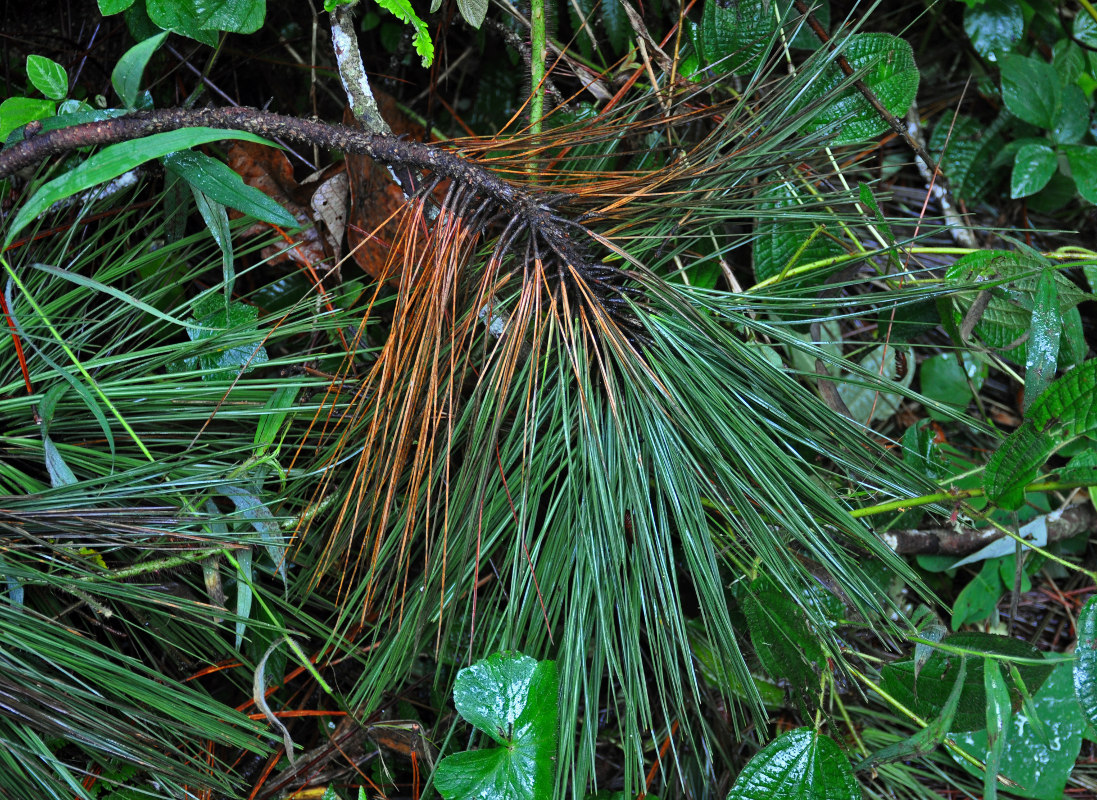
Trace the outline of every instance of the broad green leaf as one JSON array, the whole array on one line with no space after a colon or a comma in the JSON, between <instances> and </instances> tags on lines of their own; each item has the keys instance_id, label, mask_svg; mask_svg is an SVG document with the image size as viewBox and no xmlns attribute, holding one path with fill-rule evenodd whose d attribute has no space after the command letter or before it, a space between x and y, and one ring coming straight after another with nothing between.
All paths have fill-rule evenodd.
<instances>
[{"instance_id":1,"label":"broad green leaf","mask_svg":"<svg viewBox=\"0 0 1097 800\"><path fill-rule=\"evenodd\" d=\"M292 385L286 385L275 390L264 406L262 415L256 425L254 440L257 455L262 455L273 443L278 432L290 413L301 387Z\"/></svg>"},{"instance_id":2,"label":"broad green leaf","mask_svg":"<svg viewBox=\"0 0 1097 800\"><path fill-rule=\"evenodd\" d=\"M538 662L533 658L514 652L495 653L460 672L454 686L454 702L457 710L465 720L501 744L512 739L516 722L525 709L530 697L530 684Z\"/></svg>"},{"instance_id":3,"label":"broad green leaf","mask_svg":"<svg viewBox=\"0 0 1097 800\"><path fill-rule=\"evenodd\" d=\"M1056 375L1063 322L1055 277L1057 273L1049 269L1042 273L1037 284L1030 326L1027 352L1023 406L1026 411L1050 384Z\"/></svg>"},{"instance_id":4,"label":"broad green leaf","mask_svg":"<svg viewBox=\"0 0 1097 800\"><path fill-rule=\"evenodd\" d=\"M28 77L32 85L47 98L57 101L64 99L68 92L68 76L66 70L59 64L51 59L37 55L29 55L26 66Z\"/></svg>"},{"instance_id":5,"label":"broad green leaf","mask_svg":"<svg viewBox=\"0 0 1097 800\"><path fill-rule=\"evenodd\" d=\"M253 33L261 27L265 18L266 0L147 0L147 9L149 17L155 24L166 30L173 30L181 34L211 44L209 34L213 34L212 43L216 45L216 31L235 33Z\"/></svg>"},{"instance_id":6,"label":"broad green leaf","mask_svg":"<svg viewBox=\"0 0 1097 800\"><path fill-rule=\"evenodd\" d=\"M111 75L112 85L125 106L130 109L135 108L145 67L151 57L167 38L168 30L141 42L132 47L119 59Z\"/></svg>"},{"instance_id":7,"label":"broad green leaf","mask_svg":"<svg viewBox=\"0 0 1097 800\"><path fill-rule=\"evenodd\" d=\"M687 632L689 636L690 650L697 663L701 677L712 686L723 691L729 691L739 697L747 697L748 693L735 677L731 664L720 663L718 651L713 646L702 620L695 619L687 621ZM784 702L787 693L774 681L766 678L752 675L754 687L765 705L778 706Z\"/></svg>"},{"instance_id":8,"label":"broad green leaf","mask_svg":"<svg viewBox=\"0 0 1097 800\"><path fill-rule=\"evenodd\" d=\"M223 281L226 302L230 301L234 290L235 278L233 245L226 206L213 200L191 183L190 188L196 205L208 230L222 252Z\"/></svg>"},{"instance_id":9,"label":"broad green leaf","mask_svg":"<svg viewBox=\"0 0 1097 800\"><path fill-rule=\"evenodd\" d=\"M98 0L98 4L100 12L103 16L108 16L125 11L134 4L134 0Z\"/></svg>"},{"instance_id":10,"label":"broad green leaf","mask_svg":"<svg viewBox=\"0 0 1097 800\"><path fill-rule=\"evenodd\" d=\"M225 484L220 487L222 493L232 501L237 511L259 534L264 543L264 547L275 568L284 581L286 577L286 549L287 541L280 527L267 506L256 494L244 485L232 484Z\"/></svg>"},{"instance_id":11,"label":"broad green leaf","mask_svg":"<svg viewBox=\"0 0 1097 800\"><path fill-rule=\"evenodd\" d=\"M726 800L801 800L805 798L825 798L829 800L861 800L862 792L847 758L833 740L808 728L799 728L783 734L750 759L737 777Z\"/></svg>"},{"instance_id":12,"label":"broad green leaf","mask_svg":"<svg viewBox=\"0 0 1097 800\"><path fill-rule=\"evenodd\" d=\"M38 407L38 413L41 418L41 430L43 442L45 461L52 488L56 488L77 484L78 480L53 441L49 434L49 428L54 419L54 413L57 403L61 397L70 387L63 382L55 385L45 393Z\"/></svg>"},{"instance_id":13,"label":"broad green leaf","mask_svg":"<svg viewBox=\"0 0 1097 800\"><path fill-rule=\"evenodd\" d=\"M1097 595L1087 601L1078 617L1077 626L1077 644L1075 650L1077 657L1073 670L1073 679L1074 689L1079 705L1090 725L1097 727Z\"/></svg>"},{"instance_id":14,"label":"broad green leaf","mask_svg":"<svg viewBox=\"0 0 1097 800\"><path fill-rule=\"evenodd\" d=\"M193 322L187 325L187 334L192 341L217 340L226 336L226 331L234 334L231 346L222 347L211 353L185 358L182 365L174 365L175 371L201 369L205 380L222 380L227 372L246 371L268 361L268 356L262 344L263 336L257 327L258 308L236 301L229 303L227 309L224 300L208 293L195 302ZM242 344L240 337L247 333Z\"/></svg>"},{"instance_id":15,"label":"broad green leaf","mask_svg":"<svg viewBox=\"0 0 1097 800\"><path fill-rule=\"evenodd\" d=\"M1059 470L1059 475L1062 480L1073 481L1091 481L1093 485L1097 485L1097 447L1090 446L1089 442L1085 442L1081 451L1071 457L1066 466Z\"/></svg>"},{"instance_id":16,"label":"broad green leaf","mask_svg":"<svg viewBox=\"0 0 1097 800\"><path fill-rule=\"evenodd\" d=\"M55 103L49 100L21 97L9 97L0 104L0 142L5 142L12 131L30 122L52 116L55 112Z\"/></svg>"},{"instance_id":17,"label":"broad green leaf","mask_svg":"<svg viewBox=\"0 0 1097 800\"><path fill-rule=\"evenodd\" d=\"M817 638L808 625L803 611L790 596L765 577L760 577L751 583L748 591L741 600L755 650L767 674L774 678L785 678L793 686L804 691L817 683L819 673L825 668L826 658L819 645Z\"/></svg>"},{"instance_id":18,"label":"broad green leaf","mask_svg":"<svg viewBox=\"0 0 1097 800\"><path fill-rule=\"evenodd\" d=\"M760 195L752 254L756 281L762 281L781 274L788 270L840 255L845 252L839 243L821 232L825 225L818 218L822 212L807 204L805 199L790 183L781 183Z\"/></svg>"},{"instance_id":19,"label":"broad green leaf","mask_svg":"<svg viewBox=\"0 0 1097 800\"><path fill-rule=\"evenodd\" d=\"M1059 170L1054 173L1045 187L1038 193L1027 198L1027 206L1031 211L1050 216L1055 214L1077 199L1078 191L1074 182L1065 171L1066 166L1060 149L1059 154Z\"/></svg>"},{"instance_id":20,"label":"broad green leaf","mask_svg":"<svg viewBox=\"0 0 1097 800\"><path fill-rule=\"evenodd\" d=\"M1076 145L1062 147L1064 152L1079 194L1088 201L1092 203L1097 203L1097 147L1089 146Z\"/></svg>"},{"instance_id":21,"label":"broad green leaf","mask_svg":"<svg viewBox=\"0 0 1097 800\"><path fill-rule=\"evenodd\" d=\"M946 704L962 659L968 657L937 650L924 664L914 680L915 662L911 657L885 665L881 671L881 687L898 701L924 718L937 718ZM946 637L941 644L964 649L975 657L985 654L1016 658L1041 659L1040 651L1028 643L1008 637L978 632L959 632ZM986 696L982 678L976 669L968 672L950 730L955 731L977 730L985 727ZM1030 691L1041 687L1055 665L1019 663L1017 667ZM1020 696L1011 694L1013 706L1020 706Z\"/></svg>"},{"instance_id":22,"label":"broad green leaf","mask_svg":"<svg viewBox=\"0 0 1097 800\"><path fill-rule=\"evenodd\" d=\"M166 166L185 180L193 187L217 202L236 209L257 219L285 227L297 227L299 223L293 216L274 200L255 187L246 185L241 177L223 162L196 151L188 150L166 154L163 159Z\"/></svg>"},{"instance_id":23,"label":"broad green leaf","mask_svg":"<svg viewBox=\"0 0 1097 800\"><path fill-rule=\"evenodd\" d=\"M989 61L995 61L1007 54L1022 39L1024 28L1024 16L1020 3L1015 0L986 0L982 4L965 9L963 21L964 29L977 52Z\"/></svg>"},{"instance_id":24,"label":"broad green leaf","mask_svg":"<svg viewBox=\"0 0 1097 800\"><path fill-rule=\"evenodd\" d=\"M265 19L266 0L216 0L212 1L193 0L195 7L204 15L203 27L233 33L247 34L256 32L261 28Z\"/></svg>"},{"instance_id":25,"label":"broad green leaf","mask_svg":"<svg viewBox=\"0 0 1097 800\"><path fill-rule=\"evenodd\" d=\"M989 499L1006 509L1018 509L1024 501L1024 486L1033 481L1050 455L1058 449L1082 436L1093 437L1097 432L1097 359L1091 359L1069 371L1052 384L1029 408L1023 425L1007 438L990 458L984 476L984 486Z\"/></svg>"},{"instance_id":26,"label":"broad green leaf","mask_svg":"<svg viewBox=\"0 0 1097 800\"><path fill-rule=\"evenodd\" d=\"M1074 144L1081 140L1089 128L1090 114L1089 104L1085 92L1078 86L1071 83L1063 87L1063 94L1062 105L1051 131L1052 139L1059 144Z\"/></svg>"},{"instance_id":27,"label":"broad green leaf","mask_svg":"<svg viewBox=\"0 0 1097 800\"><path fill-rule=\"evenodd\" d=\"M252 566L252 547L243 547L235 551L238 570L236 589L236 604L235 613L238 618L235 624L235 632L234 647L239 651L247 628L247 621L250 616L254 594L252 588L253 575Z\"/></svg>"},{"instance_id":28,"label":"broad green leaf","mask_svg":"<svg viewBox=\"0 0 1097 800\"><path fill-rule=\"evenodd\" d=\"M932 480L939 480L949 474L948 461L941 452L940 446L936 440L936 432L929 420L920 420L906 429L902 438L903 460Z\"/></svg>"},{"instance_id":29,"label":"broad green leaf","mask_svg":"<svg viewBox=\"0 0 1097 800\"><path fill-rule=\"evenodd\" d=\"M156 134L137 140L124 142L106 147L72 170L40 187L20 209L12 223L4 240L5 246L11 243L19 232L54 203L97 185L111 180L145 162L176 151L223 139L239 139L265 144L272 144L265 139L245 132L198 127Z\"/></svg>"},{"instance_id":30,"label":"broad green leaf","mask_svg":"<svg viewBox=\"0 0 1097 800\"><path fill-rule=\"evenodd\" d=\"M1009 721L1004 735L1006 742L999 764L999 774L1019 785L1009 787L1009 795L1044 800L1061 800L1066 782L1078 757L1086 721L1071 688L1072 664L1065 663L1057 666L1033 697L1034 705L1038 710L1047 730L1047 740L1051 746L1046 745L1024 713L1014 713ZM987 763L990 759L987 730L956 734L954 741L972 756ZM967 762L961 762L965 770L980 778L984 776Z\"/></svg>"},{"instance_id":31,"label":"broad green leaf","mask_svg":"<svg viewBox=\"0 0 1097 800\"><path fill-rule=\"evenodd\" d=\"M202 19L195 8L193 0L147 0L146 4L133 6L127 13L127 22L132 14L139 20L143 18L160 29L168 30L198 41L211 47L217 46L219 32L202 26ZM147 11L143 16L139 11Z\"/></svg>"},{"instance_id":32,"label":"broad green leaf","mask_svg":"<svg viewBox=\"0 0 1097 800\"><path fill-rule=\"evenodd\" d=\"M988 373L988 366L977 354L961 351L943 353L926 359L919 367L921 391L927 397L938 402L963 409L972 401L973 393L979 391ZM928 412L932 418L944 419L948 416L929 407Z\"/></svg>"},{"instance_id":33,"label":"broad green leaf","mask_svg":"<svg viewBox=\"0 0 1097 800\"><path fill-rule=\"evenodd\" d=\"M1045 187L1057 168L1057 159L1053 148L1043 144L1025 144L1020 147L1015 156L1011 179L1010 197L1016 199L1034 194Z\"/></svg>"},{"instance_id":34,"label":"broad green leaf","mask_svg":"<svg viewBox=\"0 0 1097 800\"><path fill-rule=\"evenodd\" d=\"M53 488L75 485L79 481L64 459L53 440L47 434L43 434L43 443L45 462L50 479L50 483Z\"/></svg>"},{"instance_id":35,"label":"broad green leaf","mask_svg":"<svg viewBox=\"0 0 1097 800\"><path fill-rule=\"evenodd\" d=\"M968 658L960 658L958 668L953 675L949 675L948 684L951 688L939 714L923 728L907 738L884 747L869 754L856 765L856 772L870 769L874 771L880 765L922 757L933 752L944 740L952 728L961 697L967 684L968 670Z\"/></svg>"},{"instance_id":36,"label":"broad green leaf","mask_svg":"<svg viewBox=\"0 0 1097 800\"><path fill-rule=\"evenodd\" d=\"M488 0L458 0L458 8L463 19L474 28L479 29L485 18L489 5Z\"/></svg>"},{"instance_id":37,"label":"broad green leaf","mask_svg":"<svg viewBox=\"0 0 1097 800\"><path fill-rule=\"evenodd\" d=\"M603 0L599 6L603 28L611 46L616 53L622 53L627 49L629 37L632 33L632 29L625 11L620 0Z\"/></svg>"},{"instance_id":38,"label":"broad green leaf","mask_svg":"<svg viewBox=\"0 0 1097 800\"><path fill-rule=\"evenodd\" d=\"M986 719L986 726L988 750L985 763L984 800L996 800L998 782L997 777L1003 754L1008 741L1009 723L1012 711L1009 691L1007 687L999 663L992 659L984 659L984 686L987 698Z\"/></svg>"},{"instance_id":39,"label":"broad green leaf","mask_svg":"<svg viewBox=\"0 0 1097 800\"><path fill-rule=\"evenodd\" d=\"M841 51L855 71L891 114L901 117L908 110L916 95L919 82L919 75L910 44L896 36L882 33L852 34L841 43ZM820 112L813 116L805 128L806 133L832 127L836 130L832 143L839 145L856 143L879 135L890 129L888 124L835 64L831 64L805 89L803 102L820 101L825 104Z\"/></svg>"},{"instance_id":40,"label":"broad green leaf","mask_svg":"<svg viewBox=\"0 0 1097 800\"><path fill-rule=\"evenodd\" d=\"M984 474L984 486L988 498L1003 508L1013 510L1020 508L1024 501L1024 487L1036 479L1042 466L1055 449L1054 441L1031 420L1026 420L996 450L989 461Z\"/></svg>"},{"instance_id":41,"label":"broad green leaf","mask_svg":"<svg viewBox=\"0 0 1097 800\"><path fill-rule=\"evenodd\" d=\"M869 425L871 420L888 419L897 410L902 400L899 394L881 391L877 386L846 382L838 383L838 391L854 419ZM892 345L877 345L860 359L859 366L887 381L894 381L897 386L909 387L913 381L914 371L907 368L902 378L898 378L901 364L913 363L915 357L913 351L909 348Z\"/></svg>"},{"instance_id":42,"label":"broad green leaf","mask_svg":"<svg viewBox=\"0 0 1097 800\"><path fill-rule=\"evenodd\" d=\"M377 0L379 6L387 10L403 22L409 25L414 29L413 42L416 52L420 55L423 67L429 67L433 60L434 49L426 23L418 17L408 0Z\"/></svg>"},{"instance_id":43,"label":"broad green leaf","mask_svg":"<svg viewBox=\"0 0 1097 800\"><path fill-rule=\"evenodd\" d=\"M1044 61L1014 54L1007 57L1002 61L1001 76L1003 100L1009 111L1024 121L1041 128L1052 129L1060 111L1062 96L1060 83L1053 67Z\"/></svg>"},{"instance_id":44,"label":"broad green leaf","mask_svg":"<svg viewBox=\"0 0 1097 800\"><path fill-rule=\"evenodd\" d=\"M965 115L955 115L951 111L944 114L934 127L928 145L931 154L935 156L957 195L969 200L979 200L989 188L995 173L990 164L1002 147L1003 139L996 133L987 135L985 124Z\"/></svg>"},{"instance_id":45,"label":"broad green leaf","mask_svg":"<svg viewBox=\"0 0 1097 800\"><path fill-rule=\"evenodd\" d=\"M701 28L702 52L709 65L716 71L744 74L754 70L768 46L778 23L770 0L741 0L737 2L724 2L720 0L706 0L703 12Z\"/></svg>"},{"instance_id":46,"label":"broad green leaf","mask_svg":"<svg viewBox=\"0 0 1097 800\"><path fill-rule=\"evenodd\" d=\"M449 755L439 763L434 780L435 787L445 800L548 800L552 797L558 711L558 682L555 662L534 660L518 653L507 652L495 654L459 672L454 687L454 703L461 716L501 745L500 747Z\"/></svg>"},{"instance_id":47,"label":"broad green leaf","mask_svg":"<svg viewBox=\"0 0 1097 800\"><path fill-rule=\"evenodd\" d=\"M1097 48L1097 23L1090 14L1084 13L1075 15L1072 32L1073 36L1082 44L1093 48Z\"/></svg>"},{"instance_id":48,"label":"broad green leaf","mask_svg":"<svg viewBox=\"0 0 1097 800\"><path fill-rule=\"evenodd\" d=\"M951 627L955 630L966 624L980 622L991 616L996 610L997 603L1005 589L999 574L999 568L997 560L986 560L979 573L962 589L953 605Z\"/></svg>"},{"instance_id":49,"label":"broad green leaf","mask_svg":"<svg viewBox=\"0 0 1097 800\"><path fill-rule=\"evenodd\" d=\"M96 110L85 101L73 98L61 101L58 105L57 110L58 117L71 114L94 112Z\"/></svg>"},{"instance_id":50,"label":"broad green leaf","mask_svg":"<svg viewBox=\"0 0 1097 800\"><path fill-rule=\"evenodd\" d=\"M1049 261L1033 252L1016 252L1000 250L985 250L964 255L947 270L946 280L966 283L995 280L999 283L985 290L990 292L989 304L973 319L973 333L982 343L1016 363L1026 364L1034 294L1041 274L1052 267ZM1078 363L1078 355L1073 352L1072 335L1065 335L1082 325L1077 307L1087 297L1068 278L1056 271L1056 282L1064 328L1062 363L1064 367ZM969 291L953 298L953 324L959 328L964 324L978 296L976 292Z\"/></svg>"},{"instance_id":51,"label":"broad green leaf","mask_svg":"<svg viewBox=\"0 0 1097 800\"><path fill-rule=\"evenodd\" d=\"M1063 38L1056 41L1053 46L1052 65L1063 82L1065 86L1075 83L1082 74L1086 68L1086 59L1081 47L1069 39Z\"/></svg>"}]
</instances>

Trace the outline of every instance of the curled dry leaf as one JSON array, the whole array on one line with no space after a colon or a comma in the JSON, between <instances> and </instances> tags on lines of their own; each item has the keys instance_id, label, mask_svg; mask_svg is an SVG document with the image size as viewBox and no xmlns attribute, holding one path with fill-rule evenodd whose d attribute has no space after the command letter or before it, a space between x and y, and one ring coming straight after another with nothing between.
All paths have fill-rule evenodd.
<instances>
[{"instance_id":1,"label":"curled dry leaf","mask_svg":"<svg viewBox=\"0 0 1097 800\"><path fill-rule=\"evenodd\" d=\"M312 194L310 204L318 220L323 222L327 232L326 239L337 262L342 255L342 243L347 224L349 178L344 168L322 181ZM310 185L307 179L304 185Z\"/></svg>"}]
</instances>

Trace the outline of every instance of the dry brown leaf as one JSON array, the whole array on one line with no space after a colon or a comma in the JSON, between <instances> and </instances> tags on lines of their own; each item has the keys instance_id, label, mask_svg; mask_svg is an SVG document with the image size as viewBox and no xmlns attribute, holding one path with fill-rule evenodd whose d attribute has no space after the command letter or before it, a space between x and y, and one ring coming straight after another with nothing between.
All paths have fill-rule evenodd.
<instances>
[{"instance_id":1,"label":"dry brown leaf","mask_svg":"<svg viewBox=\"0 0 1097 800\"><path fill-rule=\"evenodd\" d=\"M246 184L257 188L279 203L293 215L305 229L294 236L295 247L289 250L284 249L290 244L268 247L262 253L263 257L272 259L274 263L288 257L311 268L321 268L329 255L315 224L316 219L309 208L299 200L300 189L294 177L292 166L282 151L269 146L251 142L237 141L230 146L228 153L228 165L241 176ZM246 233L254 233L268 229L266 225L258 225Z\"/></svg>"},{"instance_id":2,"label":"dry brown leaf","mask_svg":"<svg viewBox=\"0 0 1097 800\"><path fill-rule=\"evenodd\" d=\"M346 231L349 195L349 180L346 170L342 169L323 181L312 194L310 204L318 220L322 221L327 231L327 239L336 261L341 257L343 236Z\"/></svg>"},{"instance_id":3,"label":"dry brown leaf","mask_svg":"<svg viewBox=\"0 0 1097 800\"><path fill-rule=\"evenodd\" d=\"M348 153L345 157L350 186L350 202L347 220L347 241L355 261L367 274L376 279L387 280L395 286L400 277L387 274L389 254L393 237L398 235L398 214L406 202L403 192L393 179L387 167L378 164L368 157ZM407 117L399 108L393 97L383 92L374 90L380 113L389 124L394 134L418 141L429 141L427 130ZM347 109L344 115L344 123L353 127L360 127ZM434 192L439 203L445 195L445 183Z\"/></svg>"}]
</instances>

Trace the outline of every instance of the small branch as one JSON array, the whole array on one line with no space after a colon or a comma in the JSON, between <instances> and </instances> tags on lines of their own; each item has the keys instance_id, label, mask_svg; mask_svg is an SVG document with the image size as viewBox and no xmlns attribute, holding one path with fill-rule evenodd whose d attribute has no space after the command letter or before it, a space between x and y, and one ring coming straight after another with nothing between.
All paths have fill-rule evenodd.
<instances>
[{"instance_id":1,"label":"small branch","mask_svg":"<svg viewBox=\"0 0 1097 800\"><path fill-rule=\"evenodd\" d=\"M363 65L356 35L352 12L353 4L345 5L340 4L331 13L331 25L332 41L339 74L346 92L352 114L368 133L390 135L392 131L380 112Z\"/></svg>"},{"instance_id":2,"label":"small branch","mask_svg":"<svg viewBox=\"0 0 1097 800\"><path fill-rule=\"evenodd\" d=\"M916 507L922 507L928 505L959 506L967 500L986 496L985 490L981 488L970 489L950 489L914 498L902 498L852 510L850 514L854 519L896 512L903 512ZM1024 487L1025 493L1032 492L1064 491L1078 488L1089 488L1095 484L1090 480L1064 481L1051 480L1031 483Z\"/></svg>"},{"instance_id":3,"label":"small branch","mask_svg":"<svg viewBox=\"0 0 1097 800\"><path fill-rule=\"evenodd\" d=\"M29 130L25 140L0 153L0 178L6 177L23 168L37 164L49 157L69 152L77 148L122 142L168 131L197 127L245 131L269 138L281 137L289 141L364 155L387 164L415 167L458 180L501 203L533 211L538 205L531 197L479 165L431 145L321 122L280 115L246 107L214 109L162 109L48 131L35 135Z\"/></svg>"},{"instance_id":4,"label":"small branch","mask_svg":"<svg viewBox=\"0 0 1097 800\"><path fill-rule=\"evenodd\" d=\"M972 553L1005 536L1002 532L994 528L977 529L964 526L954 526L888 531L881 534L881 538L896 552L903 555L922 554L965 555ZM1070 507L1056 517L1049 515L1047 519L1047 543L1051 543L1072 537L1086 531L1097 529L1097 514L1089 502Z\"/></svg>"},{"instance_id":5,"label":"small branch","mask_svg":"<svg viewBox=\"0 0 1097 800\"><path fill-rule=\"evenodd\" d=\"M217 109L160 109L38 133L25 130L26 139L0 153L0 178L54 156L79 148L128 141L159 133L187 128L208 128L244 131L268 138L274 138L367 156L410 176L421 170L440 178L449 178L481 200L481 210L492 204L512 219L513 232L496 243L500 251L512 246L517 236L537 241L562 262L561 275L598 284L603 291L633 291L613 285L610 276L620 276L622 271L592 262L585 251L585 245L576 231L591 233L578 222L557 215L555 209L565 198L564 194L546 195L514 186L480 164L433 145L312 120L301 119L244 107Z\"/></svg>"},{"instance_id":6,"label":"small branch","mask_svg":"<svg viewBox=\"0 0 1097 800\"><path fill-rule=\"evenodd\" d=\"M973 234L954 205L952 195L947 186L942 184L942 172L935 173L921 157L917 156L915 160L916 165L932 196L936 199L945 219L945 224L954 240L963 246L973 249L978 249L978 244ZM924 138L917 108L913 106L906 115L906 125L911 138L924 148Z\"/></svg>"}]
</instances>

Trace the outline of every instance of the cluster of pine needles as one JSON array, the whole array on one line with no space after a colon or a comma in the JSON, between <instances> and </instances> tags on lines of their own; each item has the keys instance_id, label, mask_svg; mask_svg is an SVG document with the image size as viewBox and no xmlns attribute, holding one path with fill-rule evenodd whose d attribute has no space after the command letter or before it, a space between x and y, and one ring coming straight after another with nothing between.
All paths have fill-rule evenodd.
<instances>
[{"instance_id":1,"label":"cluster of pine needles","mask_svg":"<svg viewBox=\"0 0 1097 800\"><path fill-rule=\"evenodd\" d=\"M826 406L792 375L763 357L761 344L804 348L786 322L810 319L818 288L795 288L782 301L785 322L767 323L766 298L695 288L688 271L706 259L746 260L759 196L778 182L803 180L802 165L814 161L820 140L797 135L815 109L793 102L803 80L761 71L741 94L708 85L681 95L669 111L654 92L593 121L561 125L537 136L452 143L463 155L509 180L510 198L436 175L401 215L387 274L400 280L396 297L379 285L359 327L359 341L378 338L369 366L337 388L301 442L315 470L288 494L331 509L299 525L295 560L310 567L314 585L337 583L342 631L367 631L371 654L349 702L371 710L426 651L443 663L462 664L510 648L559 661L563 686L560 777L577 794L589 784L602 714L622 726L626 791L639 790L649 744L681 725L663 768L671 786L720 770L707 736L689 630L703 628L734 692L732 725L765 720L727 591L742 576L765 573L793 596L816 584L815 567L834 579L857 612L886 628L887 600L859 566L867 555L912 576L867 528L852 524L841 496L903 496L922 485L866 431ZM694 598L700 613L687 620L685 597ZM805 611L822 632L827 623L807 604ZM819 205L849 203L830 194Z\"/></svg>"},{"instance_id":2,"label":"cluster of pine needles","mask_svg":"<svg viewBox=\"0 0 1097 800\"><path fill-rule=\"evenodd\" d=\"M56 543L40 553L5 544L3 573L28 587L67 584L55 590L122 617L169 619L163 642L135 622L81 621L71 628L56 594L27 595L27 609L0 605L2 615L26 615L41 602L41 646L0 633L3 690L19 660L85 646L95 663L59 663L57 686L76 692L64 671L96 673L80 724L61 730L27 683L8 692L21 705L0 736L36 758L53 750L20 737L27 731L68 737L74 748L141 766L168 792L206 772L207 785L230 792L232 770L209 755L266 747L261 724L230 714L239 730L216 717L223 706L195 684L141 685L157 731L122 731L137 745L123 748L92 732L94 712L108 719L124 683L105 653L158 665L174 646L186 649L185 663L221 662L231 653L252 667L273 632L294 629L341 668L344 709L363 719L385 705L427 658L443 691L458 668L499 649L557 660L560 678L559 788L580 798L591 785L603 724L618 726L625 793L641 792L653 742L671 741L660 763L665 787L704 787L737 759L721 726L742 733L768 717L751 674L751 646L734 617L744 579L764 575L797 599L823 575L864 623L884 636L896 628L888 601L862 566L875 559L916 584L900 560L848 512L854 503L914 495L922 484L874 435L832 409L767 352L795 348L826 360L796 329L842 305L848 315L885 304L867 285L838 301L820 295L819 285L793 284L768 296L692 285L691 270L722 263L728 275L744 275L760 196L783 182L817 187L816 206L766 213L802 220L826 213L859 225L850 200L816 169L824 136L800 133L818 108L799 99L822 59L788 75L768 61L736 91L723 82L645 93L590 121L546 124L544 134L447 143L471 166L434 172L421 160L422 189L398 215L386 273L368 291L364 306L322 319L298 303L264 340L277 368L294 364L293 346L320 331L334 342L351 314L358 315L357 333L333 380L293 378L317 394L299 404L282 451L257 454L246 436L270 392L286 385L269 367L212 381L175 363L178 347L157 342L165 323L136 307L96 330L82 352L159 456L142 461L119 436L118 454L87 456L95 446L75 421L89 402L77 391L66 396L53 429L81 480L74 484L5 478L4 542L37 541L50 526L43 509L169 508L123 542L93 536L82 544L93 556L129 553L142 541L192 541L194 554L254 544L257 566L205 565L249 587L271 612L216 615L224 626L180 635L183 624L217 609L110 578ZM157 279L94 270L125 252L153 253L149 241L100 239L92 259L71 233L52 255L27 245L16 258L65 260L183 318L194 300L172 293L187 280L205 281L195 241L170 246L175 272ZM69 336L80 333L73 299L41 277L30 284ZM720 719L704 709L713 689L697 676L696 637L709 644L727 711ZM17 769L27 782L64 786L74 762L55 757L44 773ZM192 395L182 413L146 383L168 374ZM841 645L816 604L804 600L803 612L839 662ZM24 331L57 364L65 359L49 332L29 324ZM180 716L167 699L185 696L198 712L178 737L169 732ZM247 340L247 331L229 328L225 339L185 344L187 354ZM28 404L3 400L0 415L14 421ZM887 304L923 298L913 289L890 294ZM58 384L56 373L40 365L38 379ZM26 320L26 307L12 294L10 305ZM31 434L26 418L10 430Z\"/></svg>"}]
</instances>

